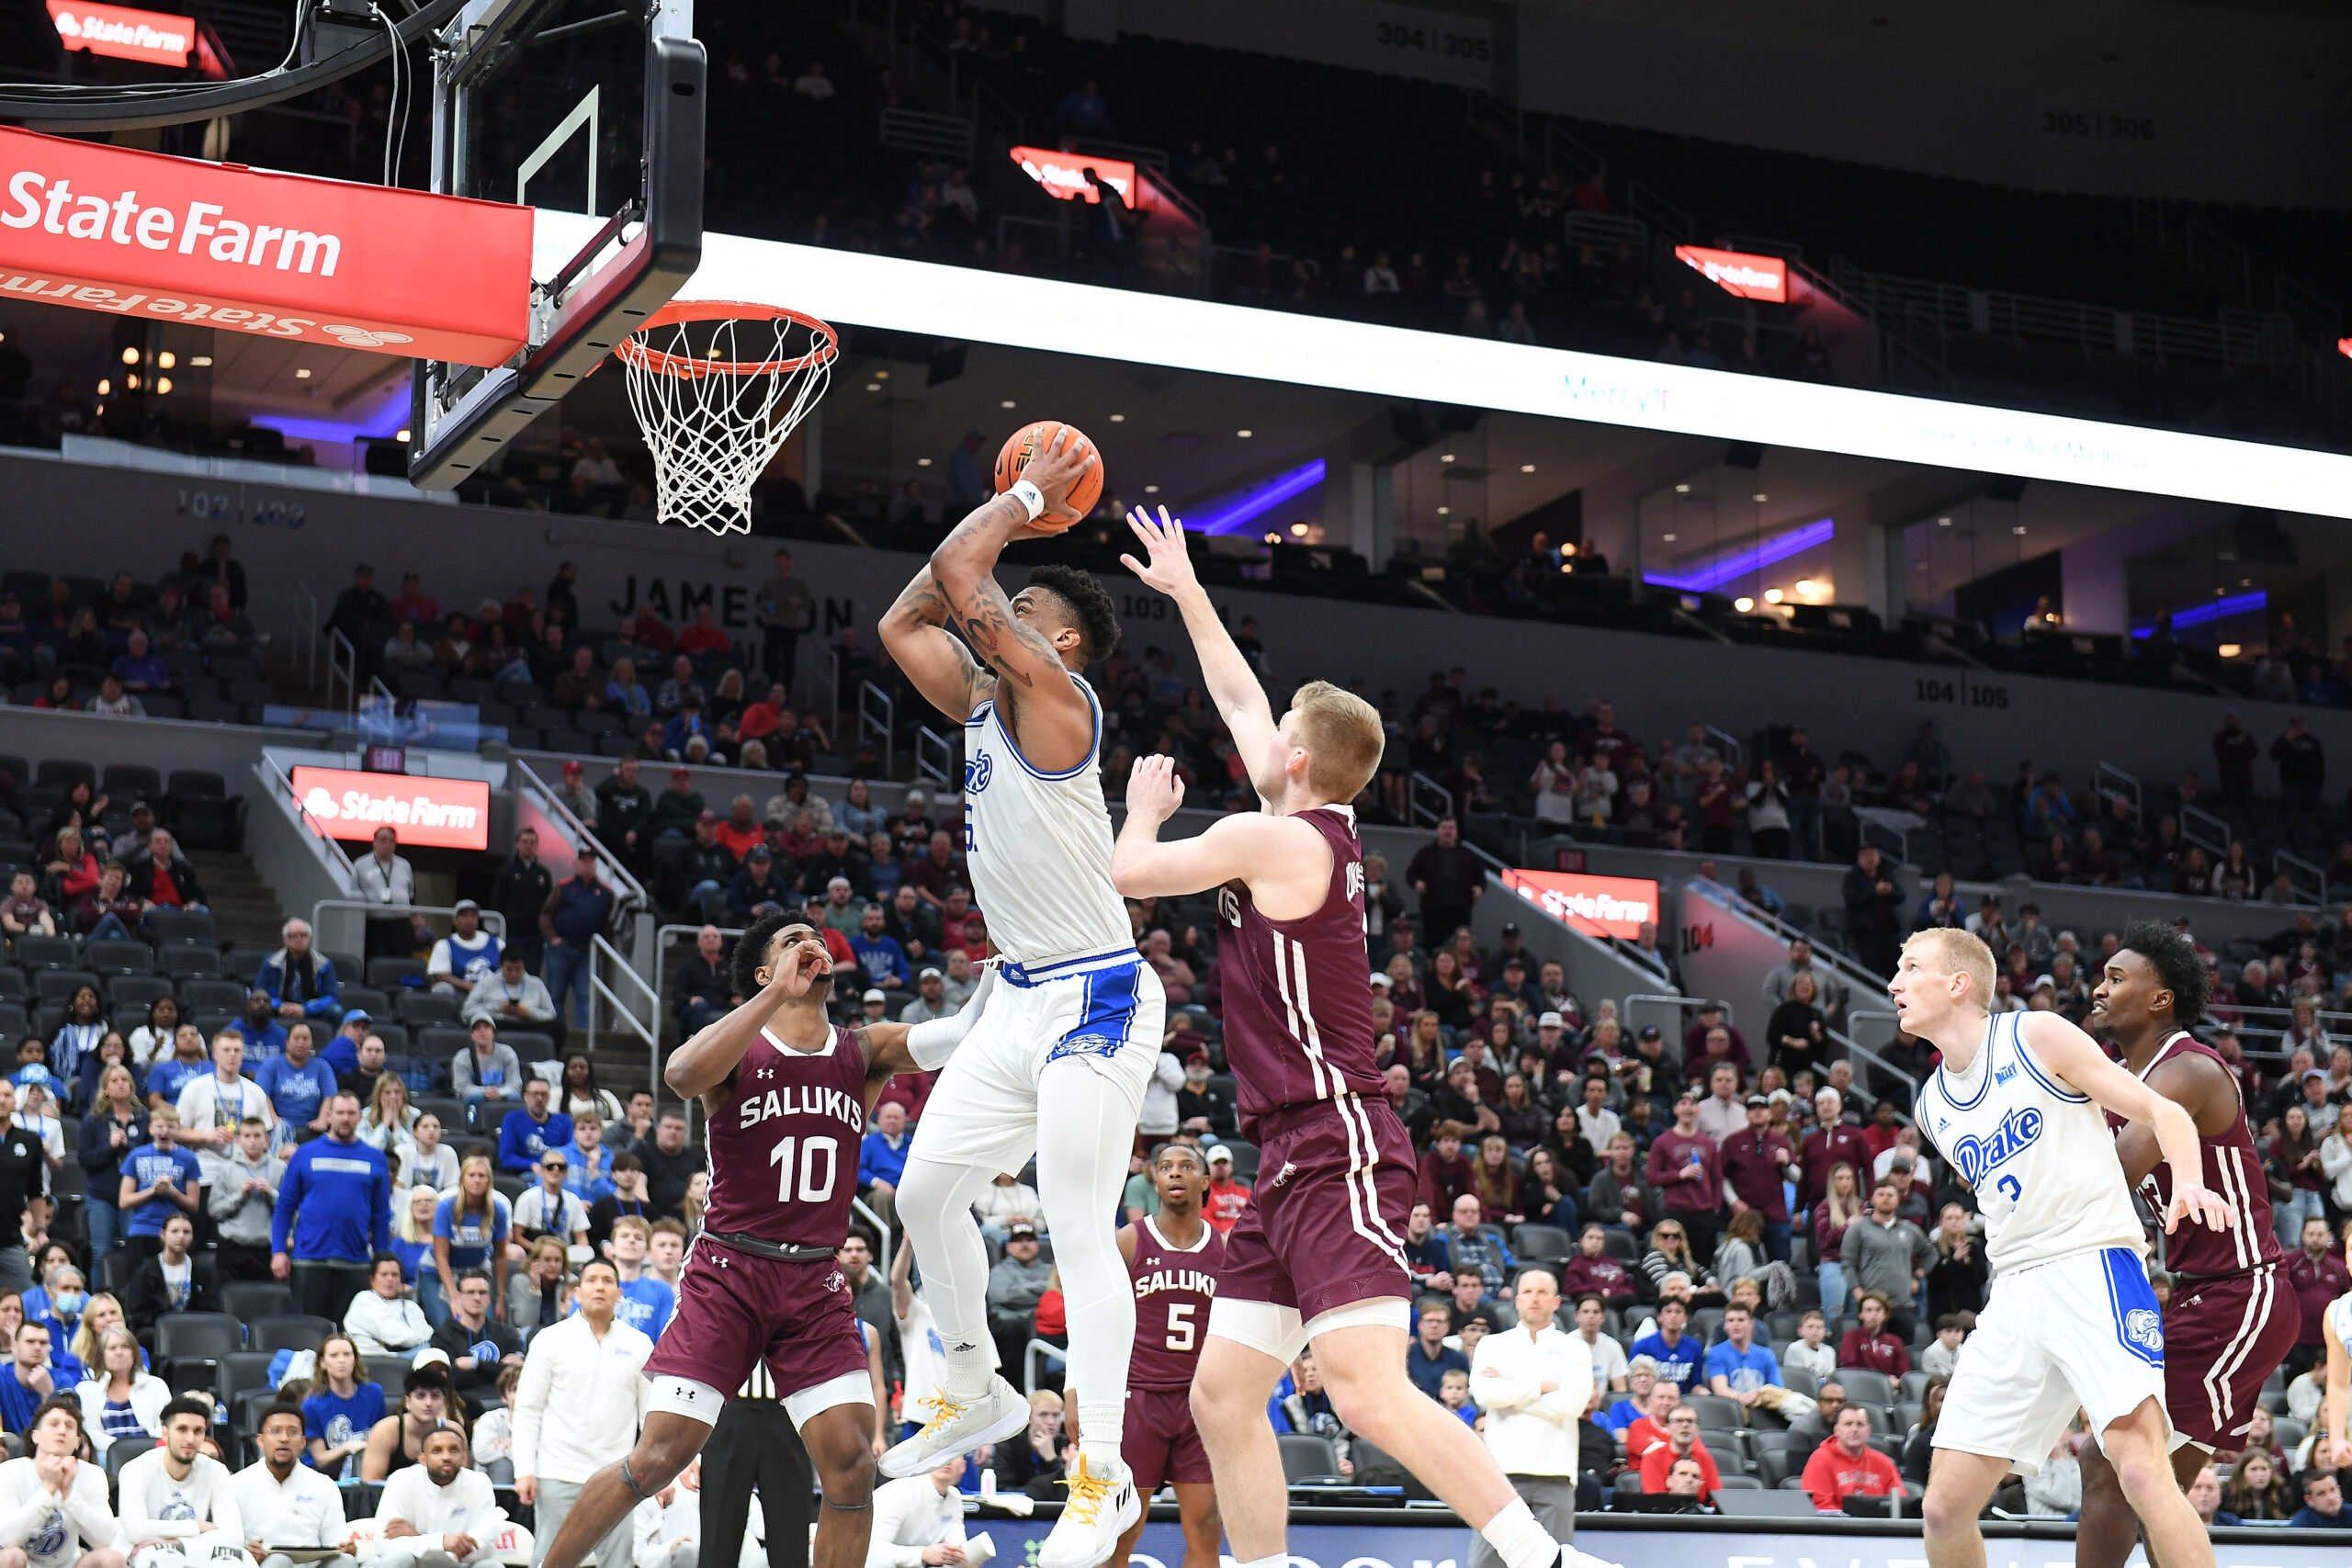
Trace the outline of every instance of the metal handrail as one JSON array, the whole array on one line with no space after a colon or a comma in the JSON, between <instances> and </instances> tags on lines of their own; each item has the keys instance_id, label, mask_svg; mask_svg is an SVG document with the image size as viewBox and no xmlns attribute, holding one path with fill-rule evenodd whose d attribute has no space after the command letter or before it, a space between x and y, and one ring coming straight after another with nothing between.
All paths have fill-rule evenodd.
<instances>
[{"instance_id":1,"label":"metal handrail","mask_svg":"<svg viewBox=\"0 0 2352 1568\"><path fill-rule=\"evenodd\" d=\"M1677 1032L1673 1040L1679 1049L1680 1042L1679 1031L1683 1013L1715 1006L1724 1010L1727 1026L1736 1023L1736 1013L1732 1003L1724 998L1696 998L1668 993L1642 992L1631 993L1621 998L1621 1027L1627 1033L1639 1036L1634 1022L1634 1008L1636 1003L1663 1005L1672 1010Z\"/></svg>"},{"instance_id":2,"label":"metal handrail","mask_svg":"<svg viewBox=\"0 0 2352 1568\"><path fill-rule=\"evenodd\" d=\"M2282 871L2289 875L2290 885L2301 895L2303 884L2307 878L2311 890L2307 903L2315 907L2325 903L2325 874L2319 865L2282 849L2274 851L2272 868L2274 878Z\"/></svg>"},{"instance_id":3,"label":"metal handrail","mask_svg":"<svg viewBox=\"0 0 2352 1568\"><path fill-rule=\"evenodd\" d=\"M863 1218L875 1231L880 1246L876 1259L885 1278L888 1275L888 1264L883 1260L892 1258L893 1228L861 1198L852 1196L851 1210L854 1218ZM693 1102L689 1102L689 1115L691 1119Z\"/></svg>"},{"instance_id":4,"label":"metal handrail","mask_svg":"<svg viewBox=\"0 0 2352 1568\"><path fill-rule=\"evenodd\" d=\"M2140 819L2143 814L2143 794L2140 781L2132 774L2109 762L2099 761L2094 771L2094 789L2102 799L2128 799L2134 819ZM2109 779L2117 781L2110 786Z\"/></svg>"},{"instance_id":5,"label":"metal handrail","mask_svg":"<svg viewBox=\"0 0 2352 1568\"><path fill-rule=\"evenodd\" d=\"M1068 1351L1041 1339L1031 1338L1025 1347L1023 1356L1025 1393L1033 1398L1038 1388L1038 1372L1041 1359L1048 1359L1067 1367Z\"/></svg>"},{"instance_id":6,"label":"metal handrail","mask_svg":"<svg viewBox=\"0 0 2352 1568\"><path fill-rule=\"evenodd\" d=\"M299 604L304 606L300 620L305 631L305 694L314 692L316 687L319 648L322 637L320 628L319 602L315 593L306 583L298 580L294 586Z\"/></svg>"},{"instance_id":7,"label":"metal handrail","mask_svg":"<svg viewBox=\"0 0 2352 1568\"><path fill-rule=\"evenodd\" d=\"M659 1039L660 998L616 948L599 934L592 939L589 959L590 1001L586 1024L589 1050L594 1051L596 1032L595 998L603 996L616 1017L648 1047L650 1066L649 1087L658 1104L661 1094L661 1054ZM639 992L651 999L653 1024L650 1028L632 1010L631 1003L605 983L600 959L610 958ZM559 1017L565 1002L558 999Z\"/></svg>"},{"instance_id":8,"label":"metal handrail","mask_svg":"<svg viewBox=\"0 0 2352 1568\"><path fill-rule=\"evenodd\" d=\"M313 931L319 929L321 913L329 908L361 910L374 917L421 914L455 917L456 906L424 906L411 904L381 904L370 900L352 898L327 898L315 901L310 919ZM483 909L477 905L476 909L485 927L494 935L502 938L505 937L507 922L503 913L494 909Z\"/></svg>"},{"instance_id":9,"label":"metal handrail","mask_svg":"<svg viewBox=\"0 0 2352 1568\"><path fill-rule=\"evenodd\" d=\"M1857 1019L1884 1019L1899 1032L1899 1016L1890 1010L1849 1010L1846 1014L1849 1029L1843 1032L1825 1027L1825 1032L1832 1041L1843 1045L1850 1061L1858 1057L1896 1083L1911 1085L1917 1082L1912 1074L1883 1055L1874 1048L1862 1044L1852 1037L1851 1027ZM1905 1122L1912 1122L1910 1112L1898 1102L1898 1115Z\"/></svg>"},{"instance_id":10,"label":"metal handrail","mask_svg":"<svg viewBox=\"0 0 2352 1568\"><path fill-rule=\"evenodd\" d=\"M331 708L336 707L335 690L339 676L344 688L345 699L341 711L356 716L357 711L356 648L340 628L330 628L327 634L327 662L326 705Z\"/></svg>"},{"instance_id":11,"label":"metal handrail","mask_svg":"<svg viewBox=\"0 0 2352 1568\"><path fill-rule=\"evenodd\" d=\"M858 739L862 744L870 739L877 728L881 735L885 773L895 775L895 702L889 694L871 681L861 682L858 697ZM875 709L878 703L881 716L876 719Z\"/></svg>"},{"instance_id":12,"label":"metal handrail","mask_svg":"<svg viewBox=\"0 0 2352 1568\"><path fill-rule=\"evenodd\" d=\"M1860 839L1865 842L1869 841L1869 835L1874 829L1893 841L1892 846L1898 865L1909 864L1908 832L1887 826L1884 822L1864 817L1858 817Z\"/></svg>"},{"instance_id":13,"label":"metal handrail","mask_svg":"<svg viewBox=\"0 0 2352 1568\"><path fill-rule=\"evenodd\" d=\"M1883 991L1887 979L1869 973L1849 956L1825 945L1814 933L1797 927L1740 896L1736 889L1704 878L1693 876L1683 886L1699 889L1704 897L1728 909L1764 925L1787 942L1804 941L1815 950L1815 961L1829 968L1849 991L1860 995L1872 995Z\"/></svg>"},{"instance_id":14,"label":"metal handrail","mask_svg":"<svg viewBox=\"0 0 2352 1568\"><path fill-rule=\"evenodd\" d=\"M2195 806L2185 803L2179 808L2178 816L2181 836L2186 841L2218 857L2225 857L2231 839L2230 825L2222 818ZM2211 838L2200 836L2200 832L2211 834Z\"/></svg>"},{"instance_id":15,"label":"metal handrail","mask_svg":"<svg viewBox=\"0 0 2352 1568\"><path fill-rule=\"evenodd\" d=\"M534 770L521 758L512 758L508 766L520 771L525 781L579 842L594 848L620 897L616 898L609 919L616 924L635 909L653 907L648 892L620 859Z\"/></svg>"},{"instance_id":16,"label":"metal handrail","mask_svg":"<svg viewBox=\"0 0 2352 1568\"><path fill-rule=\"evenodd\" d=\"M311 813L291 784L290 776L265 753L254 763L255 772L267 783L274 783L282 788L300 818L313 828L319 840L341 867L345 880L356 884L356 874L353 862L325 823Z\"/></svg>"},{"instance_id":17,"label":"metal handrail","mask_svg":"<svg viewBox=\"0 0 2352 1568\"><path fill-rule=\"evenodd\" d=\"M672 923L656 926L652 940L653 962L651 987L658 998L667 996L666 956L670 941L678 935L691 933L698 935L702 928L702 923ZM740 937L747 928L721 928L719 933L723 939L730 940ZM657 1018L656 1030L658 1034L661 1026Z\"/></svg>"},{"instance_id":18,"label":"metal handrail","mask_svg":"<svg viewBox=\"0 0 2352 1568\"><path fill-rule=\"evenodd\" d=\"M1745 755L1745 747L1737 738L1714 725L1705 725L1703 732L1718 740L1724 754L1726 768L1736 769L1743 765Z\"/></svg>"},{"instance_id":19,"label":"metal handrail","mask_svg":"<svg viewBox=\"0 0 2352 1568\"><path fill-rule=\"evenodd\" d=\"M838 735L840 731L841 705L840 695L840 657L837 649L821 644L819 650L823 656L822 660L802 666L810 671L811 697L817 695L818 671L821 671L825 701L829 717L828 734Z\"/></svg>"},{"instance_id":20,"label":"metal handrail","mask_svg":"<svg viewBox=\"0 0 2352 1568\"><path fill-rule=\"evenodd\" d=\"M1408 781L1408 814L1414 826L1419 826L1425 820L1433 824L1453 817L1454 799L1452 791L1423 773L1416 770L1410 773ZM1425 794L1435 795L1442 804L1435 810L1424 803Z\"/></svg>"},{"instance_id":21,"label":"metal handrail","mask_svg":"<svg viewBox=\"0 0 2352 1568\"><path fill-rule=\"evenodd\" d=\"M953 788L956 783L955 741L926 726L918 726L914 747L914 767L917 777L928 777L944 788Z\"/></svg>"}]
</instances>

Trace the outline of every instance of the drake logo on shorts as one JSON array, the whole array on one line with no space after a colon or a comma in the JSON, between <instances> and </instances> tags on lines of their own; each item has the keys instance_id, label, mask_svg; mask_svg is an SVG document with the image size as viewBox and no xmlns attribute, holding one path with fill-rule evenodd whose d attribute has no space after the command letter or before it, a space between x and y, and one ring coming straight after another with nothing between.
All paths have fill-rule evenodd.
<instances>
[{"instance_id":1,"label":"drake logo on shorts","mask_svg":"<svg viewBox=\"0 0 2352 1568\"><path fill-rule=\"evenodd\" d=\"M2121 1330L2127 1342L2154 1356L2161 1356L2164 1348L2164 1337L2160 1315L2156 1311L2145 1308L2134 1308L2126 1313Z\"/></svg>"},{"instance_id":2,"label":"drake logo on shorts","mask_svg":"<svg viewBox=\"0 0 2352 1568\"><path fill-rule=\"evenodd\" d=\"M2021 1153L2037 1140L2043 1125L2043 1114L2038 1108L2028 1107L2011 1111L1989 1136L1968 1135L1958 1140L1951 1149L1953 1163L1963 1179L1973 1187L1980 1185L1985 1175Z\"/></svg>"},{"instance_id":3,"label":"drake logo on shorts","mask_svg":"<svg viewBox=\"0 0 2352 1568\"><path fill-rule=\"evenodd\" d=\"M1056 1045L1047 1057L1048 1063L1073 1056L1090 1055L1106 1058L1115 1057L1123 1048L1124 1042L1100 1034L1085 1034L1066 1038Z\"/></svg>"}]
</instances>

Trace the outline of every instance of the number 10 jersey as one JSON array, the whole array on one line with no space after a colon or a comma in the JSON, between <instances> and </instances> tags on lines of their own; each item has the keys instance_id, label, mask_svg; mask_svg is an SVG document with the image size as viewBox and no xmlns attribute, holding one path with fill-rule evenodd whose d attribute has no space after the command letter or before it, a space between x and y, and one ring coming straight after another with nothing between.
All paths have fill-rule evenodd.
<instances>
[{"instance_id":1,"label":"number 10 jersey","mask_svg":"<svg viewBox=\"0 0 2352 1568\"><path fill-rule=\"evenodd\" d=\"M1989 1018L1985 1041L1963 1074L1940 1066L1919 1093L1917 1110L1920 1128L1971 1186L1985 1224L1986 1255L1996 1271L2005 1272L2087 1252L2123 1247L2144 1256L2145 1240L2103 1111L2089 1097L2057 1078L2020 1038L2021 1012Z\"/></svg>"},{"instance_id":2,"label":"number 10 jersey","mask_svg":"<svg viewBox=\"0 0 2352 1568\"><path fill-rule=\"evenodd\" d=\"M833 1027L823 1048L808 1053L784 1046L766 1029L741 1060L726 1103L709 1117L707 1131L712 1181L705 1229L750 1236L784 1247L835 1248L846 1237L866 1111L867 1066L855 1036L847 1029Z\"/></svg>"}]
</instances>

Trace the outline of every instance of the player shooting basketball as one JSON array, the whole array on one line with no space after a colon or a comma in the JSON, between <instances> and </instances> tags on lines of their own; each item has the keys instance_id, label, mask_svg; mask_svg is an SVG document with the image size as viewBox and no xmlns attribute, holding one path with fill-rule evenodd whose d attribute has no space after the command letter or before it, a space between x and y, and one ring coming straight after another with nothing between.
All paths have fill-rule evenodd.
<instances>
[{"instance_id":1,"label":"player shooting basketball","mask_svg":"<svg viewBox=\"0 0 2352 1568\"><path fill-rule=\"evenodd\" d=\"M1083 1417L1068 1503L1038 1555L1039 1568L1097 1568L1142 1510L1121 1451L1136 1304L1113 1228L1144 1089L1159 1061L1165 1000L1158 976L1140 957L1111 877L1112 833L1100 780L1100 703L1077 671L1114 646L1119 627L1108 593L1086 572L1044 566L1010 599L992 574L1003 546L1076 519L1098 461L1085 439L1064 426L948 536L882 623L886 646L926 698L966 728L966 863L992 941L1003 951L1002 985L987 1018L942 1076L915 1134L896 1201L917 1250L944 1348L944 1387L908 1392L925 1426L883 1457L884 1472L900 1479L1022 1430L1029 1419L1027 1402L994 1371L985 1296L989 1262L970 1205L998 1175L1037 1158L1037 1184L1067 1294L1070 1378ZM1041 1136L1041 1112L1051 1108L1051 1136Z\"/></svg>"}]
</instances>

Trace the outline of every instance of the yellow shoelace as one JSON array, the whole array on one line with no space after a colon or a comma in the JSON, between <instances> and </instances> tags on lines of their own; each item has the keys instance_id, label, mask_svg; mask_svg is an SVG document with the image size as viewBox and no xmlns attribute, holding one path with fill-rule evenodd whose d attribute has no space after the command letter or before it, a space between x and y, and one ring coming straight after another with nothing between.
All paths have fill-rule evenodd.
<instances>
[{"instance_id":1,"label":"yellow shoelace","mask_svg":"<svg viewBox=\"0 0 2352 1568\"><path fill-rule=\"evenodd\" d=\"M921 1437L933 1437L941 1427L961 1416L969 1408L968 1404L952 1400L939 1391L922 1397L918 1407L933 1412L922 1429Z\"/></svg>"},{"instance_id":2,"label":"yellow shoelace","mask_svg":"<svg viewBox=\"0 0 2352 1568\"><path fill-rule=\"evenodd\" d=\"M1065 1509L1066 1517L1074 1517L1081 1523L1091 1526L1097 1522L1102 1502L1117 1489L1118 1483L1112 1479L1093 1474L1088 1470L1084 1455L1076 1460L1076 1467L1069 1476L1057 1483L1069 1489L1070 1495Z\"/></svg>"}]
</instances>

